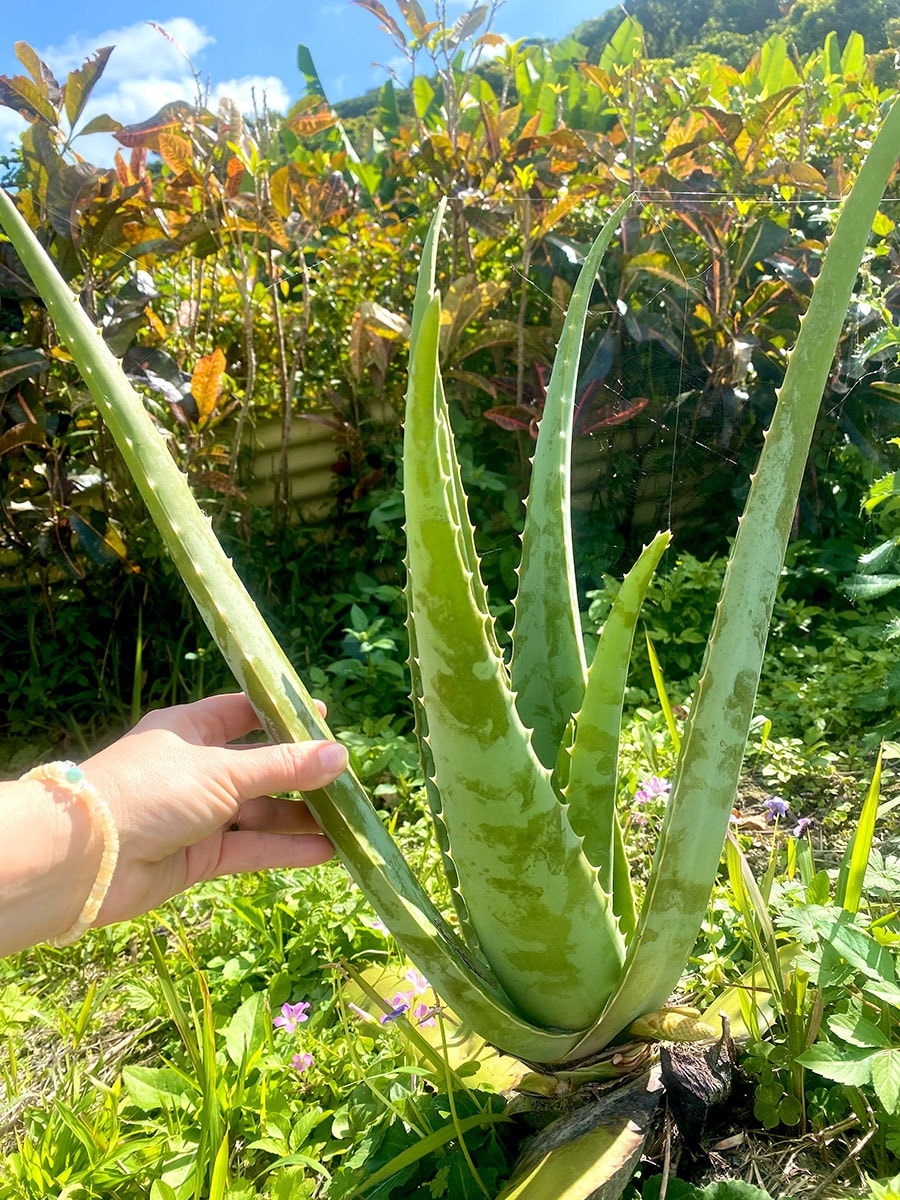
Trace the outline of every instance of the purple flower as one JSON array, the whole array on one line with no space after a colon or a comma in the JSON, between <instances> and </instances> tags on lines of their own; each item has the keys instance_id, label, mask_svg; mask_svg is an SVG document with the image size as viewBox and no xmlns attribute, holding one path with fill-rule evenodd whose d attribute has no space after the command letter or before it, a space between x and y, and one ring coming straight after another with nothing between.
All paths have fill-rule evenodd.
<instances>
[{"instance_id":1,"label":"purple flower","mask_svg":"<svg viewBox=\"0 0 900 1200\"><path fill-rule=\"evenodd\" d=\"M414 968L409 968L404 977L411 987L407 990L398 991L387 1001L392 1007L392 1013L380 1016L381 1023L385 1024L406 1013L417 1020L419 1024L434 1025L433 1010L419 998L430 989L430 984L424 976Z\"/></svg>"},{"instance_id":2,"label":"purple flower","mask_svg":"<svg viewBox=\"0 0 900 1200\"><path fill-rule=\"evenodd\" d=\"M786 817L791 806L782 797L773 796L765 802L764 806L766 811L766 820L770 822L776 820Z\"/></svg>"},{"instance_id":3,"label":"purple flower","mask_svg":"<svg viewBox=\"0 0 900 1200\"><path fill-rule=\"evenodd\" d=\"M273 1027L282 1029L289 1034L295 1033L298 1024L308 1021L307 1012L311 1006L308 1002L299 1002L295 1004L286 1003L282 1005L281 1016L274 1018Z\"/></svg>"},{"instance_id":4,"label":"purple flower","mask_svg":"<svg viewBox=\"0 0 900 1200\"><path fill-rule=\"evenodd\" d=\"M291 1064L294 1070L299 1074L301 1074L314 1065L314 1059L312 1053L299 1053L294 1055Z\"/></svg>"},{"instance_id":5,"label":"purple flower","mask_svg":"<svg viewBox=\"0 0 900 1200\"><path fill-rule=\"evenodd\" d=\"M669 781L653 775L649 780L641 784L634 797L635 804L642 806L652 799L658 797L667 798L671 789L671 785Z\"/></svg>"},{"instance_id":6,"label":"purple flower","mask_svg":"<svg viewBox=\"0 0 900 1200\"><path fill-rule=\"evenodd\" d=\"M397 1005L396 1001L401 997L394 997L394 1005L390 1014L385 1014L381 1016L381 1023L384 1024L395 1020L407 1012L409 1008L409 1004L404 1002Z\"/></svg>"},{"instance_id":7,"label":"purple flower","mask_svg":"<svg viewBox=\"0 0 900 1200\"><path fill-rule=\"evenodd\" d=\"M792 831L793 837L800 837L804 836L808 828L812 822L812 819L807 817L800 817Z\"/></svg>"}]
</instances>

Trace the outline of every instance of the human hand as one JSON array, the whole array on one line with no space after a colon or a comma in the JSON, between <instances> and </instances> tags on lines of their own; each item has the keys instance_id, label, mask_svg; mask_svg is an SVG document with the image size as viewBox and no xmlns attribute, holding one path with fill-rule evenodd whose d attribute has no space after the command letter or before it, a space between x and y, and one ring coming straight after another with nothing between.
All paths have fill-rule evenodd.
<instances>
[{"instance_id":1,"label":"human hand","mask_svg":"<svg viewBox=\"0 0 900 1200\"><path fill-rule=\"evenodd\" d=\"M333 849L302 802L272 797L271 793L317 789L330 783L347 765L347 750L338 743L323 741L301 743L231 746L233 741L261 726L247 698L241 693L218 696L148 714L128 734L81 764L84 776L106 800L119 833L119 860L96 924L102 925L140 915L196 882L218 876L277 867L315 866L332 857Z\"/></svg>"}]
</instances>

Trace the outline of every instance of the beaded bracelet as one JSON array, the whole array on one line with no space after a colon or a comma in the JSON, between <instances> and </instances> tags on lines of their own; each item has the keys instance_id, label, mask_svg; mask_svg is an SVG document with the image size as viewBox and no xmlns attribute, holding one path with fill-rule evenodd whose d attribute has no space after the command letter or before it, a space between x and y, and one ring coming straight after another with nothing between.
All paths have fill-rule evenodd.
<instances>
[{"instance_id":1,"label":"beaded bracelet","mask_svg":"<svg viewBox=\"0 0 900 1200\"><path fill-rule=\"evenodd\" d=\"M109 889L118 858L119 848L119 836L110 808L94 787L87 782L80 768L72 762L63 761L40 765L24 774L22 780L37 780L51 787L55 793L62 793L67 802L83 801L89 816L99 827L103 840L103 850L97 875L86 902L74 924L60 936L50 940L53 946L66 946L77 940L95 921Z\"/></svg>"}]
</instances>

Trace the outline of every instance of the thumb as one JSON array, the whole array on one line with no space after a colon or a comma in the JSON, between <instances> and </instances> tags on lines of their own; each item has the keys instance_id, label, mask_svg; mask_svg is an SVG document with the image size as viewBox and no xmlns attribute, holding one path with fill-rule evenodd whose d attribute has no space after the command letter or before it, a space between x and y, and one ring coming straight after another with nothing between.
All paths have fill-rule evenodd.
<instances>
[{"instance_id":1,"label":"thumb","mask_svg":"<svg viewBox=\"0 0 900 1200\"><path fill-rule=\"evenodd\" d=\"M280 743L221 751L227 756L227 768L236 797L241 803L257 796L288 791L312 791L327 785L346 769L348 764L348 752L344 746L334 741L315 740L301 743Z\"/></svg>"}]
</instances>

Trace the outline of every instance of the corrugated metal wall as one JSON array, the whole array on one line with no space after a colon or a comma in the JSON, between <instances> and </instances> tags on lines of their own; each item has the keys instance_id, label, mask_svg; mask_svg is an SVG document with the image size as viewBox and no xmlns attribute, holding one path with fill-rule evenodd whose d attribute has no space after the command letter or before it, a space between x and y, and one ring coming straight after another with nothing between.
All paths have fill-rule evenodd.
<instances>
[{"instance_id":1,"label":"corrugated metal wall","mask_svg":"<svg viewBox=\"0 0 900 1200\"><path fill-rule=\"evenodd\" d=\"M289 483L292 507L297 514L314 521L326 518L333 508L335 477L331 469L340 452L333 430L323 423L294 417L288 448ZM274 499L274 482L278 472L281 452L281 422L272 419L257 426L253 441L252 482L247 492L249 504L262 507L270 506ZM591 507L596 486L598 470L596 445L588 438L576 438L573 445L572 506L585 511ZM386 405L380 414L369 414L376 423L385 425L396 419L391 407Z\"/></svg>"},{"instance_id":2,"label":"corrugated metal wall","mask_svg":"<svg viewBox=\"0 0 900 1200\"><path fill-rule=\"evenodd\" d=\"M335 476L331 468L341 453L335 430L322 422L295 415L292 422L288 447L288 475L292 510L298 516L314 521L325 519L334 507ZM282 435L281 420L271 419L257 424L253 437L252 481L247 491L248 501L252 506L265 507L274 503L275 480L280 466ZM365 420L373 426L385 428L397 422L397 416L391 405L386 401L379 404L369 402L366 407ZM321 414L326 419L336 416L331 410L323 410Z\"/></svg>"}]
</instances>

